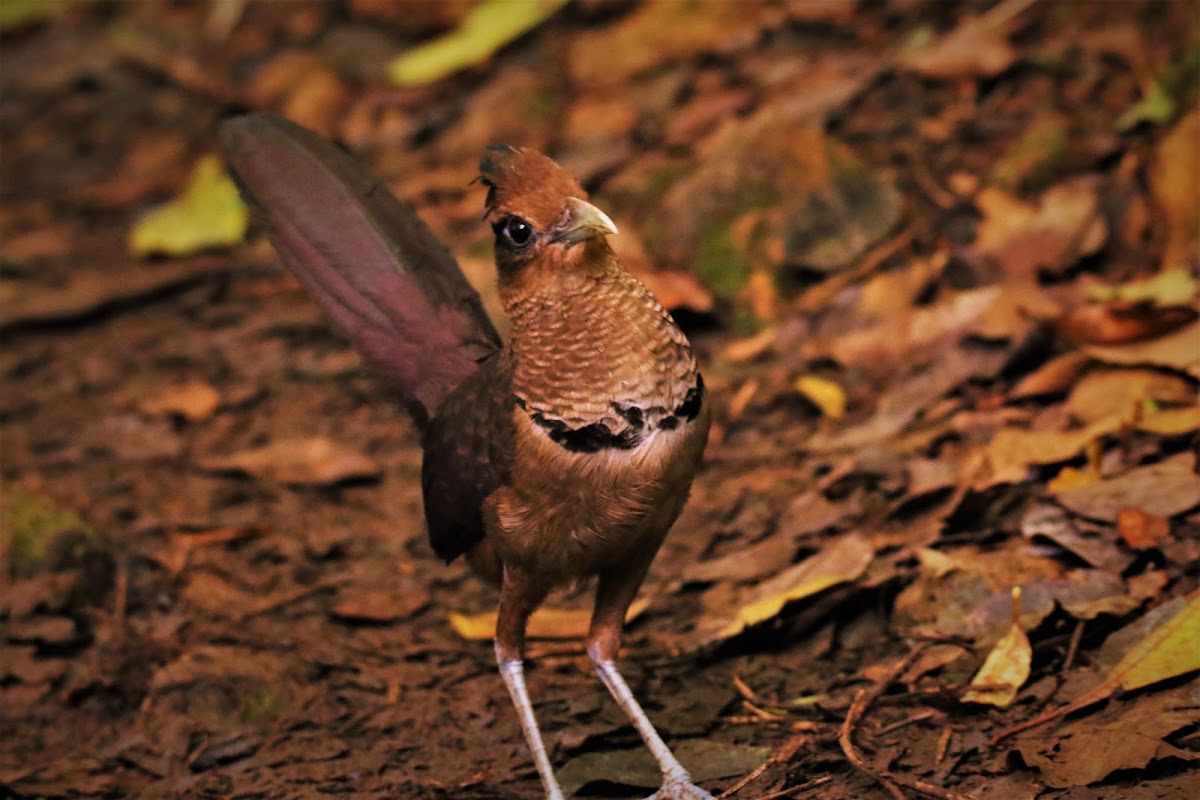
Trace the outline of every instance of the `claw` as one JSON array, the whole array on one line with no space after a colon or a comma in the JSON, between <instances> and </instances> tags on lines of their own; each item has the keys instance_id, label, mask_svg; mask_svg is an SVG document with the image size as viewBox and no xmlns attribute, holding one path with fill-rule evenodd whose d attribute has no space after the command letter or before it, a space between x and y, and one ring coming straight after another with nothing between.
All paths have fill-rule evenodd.
<instances>
[{"instance_id":1,"label":"claw","mask_svg":"<svg viewBox=\"0 0 1200 800\"><path fill-rule=\"evenodd\" d=\"M681 780L667 779L656 793L645 800L715 800L713 795L688 780Z\"/></svg>"}]
</instances>

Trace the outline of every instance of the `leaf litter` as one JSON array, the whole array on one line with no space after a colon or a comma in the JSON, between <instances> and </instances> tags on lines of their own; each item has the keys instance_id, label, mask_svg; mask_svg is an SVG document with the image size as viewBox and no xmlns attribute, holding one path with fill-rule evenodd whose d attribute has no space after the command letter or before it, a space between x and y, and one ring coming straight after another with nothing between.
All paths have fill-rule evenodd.
<instances>
[{"instance_id":1,"label":"leaf litter","mask_svg":"<svg viewBox=\"0 0 1200 800\"><path fill-rule=\"evenodd\" d=\"M509 26L444 60L426 45L470 28L467 6L358 1L340 6L150 4L107 12L79 3L5 33L8 103L0 215L4 476L0 596L0 711L15 729L0 749L0 786L22 794L293 795L315 791L423 798L536 797L539 785L489 662L494 597L423 545L416 433L278 267L256 231L244 245L230 186L205 172L180 222L143 251L205 249L206 255L130 259L129 232L211 152L215 121L241 107L280 111L348 145L429 220L494 303L488 238L470 182L478 148L497 140L544 147L570 167L620 223L619 255L679 316L704 357L718 423L692 500L652 569L622 654L624 670L695 775L738 796L1059 796L1167 796L1195 775L1195 569L1200 553L1195 437L1200 429L1194 102L1188 98L1195 24L1172 5L1072 11L1016 0L973 10L905 3L531 4L523 22L503 3L474 5ZM537 621L532 687L564 782L583 791L641 797L658 782L644 751L596 684L576 639L588 625L588 587L572 587ZM1070 715L989 746L1042 711ZM414 59L427 61L394 86L387 71Z\"/></svg>"}]
</instances>

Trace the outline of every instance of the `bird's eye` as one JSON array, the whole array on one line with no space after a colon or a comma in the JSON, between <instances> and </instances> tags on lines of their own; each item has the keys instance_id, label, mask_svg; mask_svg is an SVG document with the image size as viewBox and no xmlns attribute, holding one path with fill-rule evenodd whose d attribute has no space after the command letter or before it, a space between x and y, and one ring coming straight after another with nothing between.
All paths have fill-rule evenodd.
<instances>
[{"instance_id":1,"label":"bird's eye","mask_svg":"<svg viewBox=\"0 0 1200 800\"><path fill-rule=\"evenodd\" d=\"M521 218L513 216L507 216L494 223L493 229L497 236L502 235L508 242L517 247L525 247L534 240L534 232L532 226Z\"/></svg>"}]
</instances>

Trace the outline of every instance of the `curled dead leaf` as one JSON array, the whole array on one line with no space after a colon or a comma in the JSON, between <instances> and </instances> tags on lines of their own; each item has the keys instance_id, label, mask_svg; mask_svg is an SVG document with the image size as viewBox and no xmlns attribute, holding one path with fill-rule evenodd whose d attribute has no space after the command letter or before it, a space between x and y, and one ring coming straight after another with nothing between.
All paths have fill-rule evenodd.
<instances>
[{"instance_id":1,"label":"curled dead leaf","mask_svg":"<svg viewBox=\"0 0 1200 800\"><path fill-rule=\"evenodd\" d=\"M1058 331L1065 339L1080 344L1108 345L1139 342L1163 336L1196 320L1198 315L1193 308L1186 306L1158 306L1146 301L1116 301L1102 304L1088 304L1075 308L1058 321Z\"/></svg>"}]
</instances>

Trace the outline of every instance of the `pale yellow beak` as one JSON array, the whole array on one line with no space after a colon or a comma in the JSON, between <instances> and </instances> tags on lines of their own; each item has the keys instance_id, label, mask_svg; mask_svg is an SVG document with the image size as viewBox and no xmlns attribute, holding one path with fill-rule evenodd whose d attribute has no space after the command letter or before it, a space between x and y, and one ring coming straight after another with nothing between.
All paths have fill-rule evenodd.
<instances>
[{"instance_id":1,"label":"pale yellow beak","mask_svg":"<svg viewBox=\"0 0 1200 800\"><path fill-rule=\"evenodd\" d=\"M565 242L569 244L574 244L600 236L618 233L618 229L611 219L600 209L581 199L570 197L566 201L568 211L565 223L561 230L553 237L553 241Z\"/></svg>"}]
</instances>

